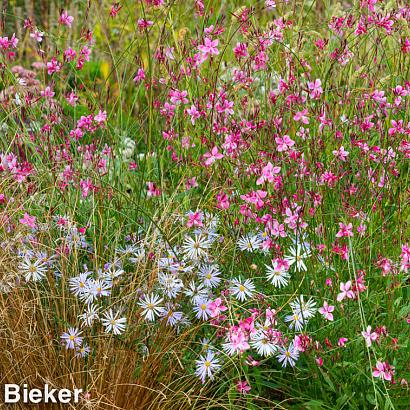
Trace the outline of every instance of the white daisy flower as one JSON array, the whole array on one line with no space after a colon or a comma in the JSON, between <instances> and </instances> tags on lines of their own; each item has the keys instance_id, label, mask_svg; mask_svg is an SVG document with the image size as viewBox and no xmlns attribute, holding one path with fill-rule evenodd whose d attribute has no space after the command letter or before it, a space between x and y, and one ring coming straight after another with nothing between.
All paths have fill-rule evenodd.
<instances>
[{"instance_id":1,"label":"white daisy flower","mask_svg":"<svg viewBox=\"0 0 410 410\"><path fill-rule=\"evenodd\" d=\"M208 320L208 319L212 312L210 308L210 305L211 301L203 299L199 299L198 301L197 299L197 303L193 308L194 312L196 313L196 317L205 321Z\"/></svg>"},{"instance_id":2,"label":"white daisy flower","mask_svg":"<svg viewBox=\"0 0 410 410\"><path fill-rule=\"evenodd\" d=\"M159 258L158 263L158 268L161 270L166 270L164 269L171 270L171 268L175 263L174 257L172 256L169 256L165 257Z\"/></svg>"},{"instance_id":3,"label":"white daisy flower","mask_svg":"<svg viewBox=\"0 0 410 410\"><path fill-rule=\"evenodd\" d=\"M124 270L118 267L116 267L113 263L108 269L107 271L103 273L102 278L106 283L112 284L113 281L117 278L124 274Z\"/></svg>"},{"instance_id":4,"label":"white daisy flower","mask_svg":"<svg viewBox=\"0 0 410 410\"><path fill-rule=\"evenodd\" d=\"M289 264L290 265L296 264L296 268L297 272L302 270L306 272L307 268L304 261L304 259L310 258L311 254L309 250L304 250L301 245L298 244L296 247L290 247L289 250L290 255L285 255L285 259Z\"/></svg>"},{"instance_id":5,"label":"white daisy flower","mask_svg":"<svg viewBox=\"0 0 410 410\"><path fill-rule=\"evenodd\" d=\"M112 283L101 279L100 279L93 281L95 280L89 282L94 289L94 291L97 297L108 296L112 293L111 292L110 290L112 286Z\"/></svg>"},{"instance_id":6,"label":"white daisy flower","mask_svg":"<svg viewBox=\"0 0 410 410\"><path fill-rule=\"evenodd\" d=\"M204 264L206 265L202 265L198 273L200 278L202 279L203 283L206 287L212 288L218 286L221 280L222 279L218 276L222 273L219 270L219 269L218 265Z\"/></svg>"},{"instance_id":7,"label":"white daisy flower","mask_svg":"<svg viewBox=\"0 0 410 410\"><path fill-rule=\"evenodd\" d=\"M64 332L61 336L62 341L66 344L66 349L73 349L77 346L81 346L83 338L79 335L82 333L76 328L68 328L68 332Z\"/></svg>"},{"instance_id":8,"label":"white daisy flower","mask_svg":"<svg viewBox=\"0 0 410 410\"><path fill-rule=\"evenodd\" d=\"M181 279L179 279L173 274L160 273L158 275L158 279L161 286L162 290L167 297L172 298L176 298L183 288L184 287Z\"/></svg>"},{"instance_id":9,"label":"white daisy flower","mask_svg":"<svg viewBox=\"0 0 410 410\"><path fill-rule=\"evenodd\" d=\"M294 348L293 343L291 343L288 348L284 347L280 347L279 350L278 359L279 363L282 363L282 367L286 367L288 363L291 367L295 367L295 363L298 359L299 355L299 351L298 350Z\"/></svg>"},{"instance_id":10,"label":"white daisy flower","mask_svg":"<svg viewBox=\"0 0 410 410\"><path fill-rule=\"evenodd\" d=\"M105 296L109 296L111 293L110 288L111 290L111 284L99 279L96 280L91 278L86 281L86 285L83 291L79 296L81 301L85 303L90 304L95 301L99 297Z\"/></svg>"},{"instance_id":11,"label":"white daisy flower","mask_svg":"<svg viewBox=\"0 0 410 410\"><path fill-rule=\"evenodd\" d=\"M304 323L303 317L299 314L294 312L292 315L289 315L285 317L285 322L290 322L289 327L291 330L294 329L297 331L301 331L303 329Z\"/></svg>"},{"instance_id":12,"label":"white daisy flower","mask_svg":"<svg viewBox=\"0 0 410 410\"><path fill-rule=\"evenodd\" d=\"M273 266L265 265L267 269L266 274L267 278L275 287L280 288L288 285L288 280L290 276L287 270L276 262L273 262L272 265Z\"/></svg>"},{"instance_id":13,"label":"white daisy flower","mask_svg":"<svg viewBox=\"0 0 410 410\"><path fill-rule=\"evenodd\" d=\"M125 331L126 323L127 319L124 317L119 317L119 311L114 314L112 309L107 310L109 311L103 313L103 317L101 320L102 325L105 327L105 331L106 333L113 332L114 335L118 335L124 332Z\"/></svg>"},{"instance_id":14,"label":"white daisy flower","mask_svg":"<svg viewBox=\"0 0 410 410\"><path fill-rule=\"evenodd\" d=\"M155 321L155 316L159 316L163 311L164 307L159 306L164 300L158 296L152 293L151 295L145 295L138 304L139 306L143 308L142 316L149 321Z\"/></svg>"},{"instance_id":15,"label":"white daisy flower","mask_svg":"<svg viewBox=\"0 0 410 410\"><path fill-rule=\"evenodd\" d=\"M83 272L85 273L80 273L80 275L69 279L69 286L70 290L75 296L79 296L83 294L85 289L87 285L88 277L90 273L91 272Z\"/></svg>"},{"instance_id":16,"label":"white daisy flower","mask_svg":"<svg viewBox=\"0 0 410 410\"><path fill-rule=\"evenodd\" d=\"M137 245L133 243L132 244L128 244L123 247L120 247L116 249L117 252L125 257L131 257L136 251L137 253L139 249Z\"/></svg>"},{"instance_id":17,"label":"white daisy flower","mask_svg":"<svg viewBox=\"0 0 410 410\"><path fill-rule=\"evenodd\" d=\"M253 292L255 291L255 287L253 283L250 279L246 279L243 283L240 278L235 278L232 280L233 284L230 289L232 293L236 298L237 299L242 302L246 300L248 297L252 297Z\"/></svg>"},{"instance_id":18,"label":"white daisy flower","mask_svg":"<svg viewBox=\"0 0 410 410\"><path fill-rule=\"evenodd\" d=\"M201 379L202 383L205 383L206 377L209 377L212 381L214 377L213 373L219 370L221 366L218 359L215 357L215 353L209 350L206 356L201 355L199 360L196 361L196 369L195 374Z\"/></svg>"},{"instance_id":19,"label":"white daisy flower","mask_svg":"<svg viewBox=\"0 0 410 410\"><path fill-rule=\"evenodd\" d=\"M203 235L195 235L193 239L192 237L186 235L182 249L187 258L194 260L198 260L207 256L208 254L208 249L210 248L211 244L207 238Z\"/></svg>"},{"instance_id":20,"label":"white daisy flower","mask_svg":"<svg viewBox=\"0 0 410 410\"><path fill-rule=\"evenodd\" d=\"M191 298L193 304L197 304L198 299L199 300L206 299L208 295L208 291L204 286L203 284L196 285L194 281L191 281L188 285L185 291L184 290L185 295Z\"/></svg>"},{"instance_id":21,"label":"white daisy flower","mask_svg":"<svg viewBox=\"0 0 410 410\"><path fill-rule=\"evenodd\" d=\"M86 326L90 327L92 326L94 322L99 320L99 315L98 313L100 308L97 305L93 304L89 304L91 305L87 305L87 307L83 314L79 315L78 317L82 322L81 326L86 328Z\"/></svg>"},{"instance_id":22,"label":"white daisy flower","mask_svg":"<svg viewBox=\"0 0 410 410\"><path fill-rule=\"evenodd\" d=\"M45 278L48 267L41 259L33 260L26 256L23 261L20 263L19 268L24 276L26 281L28 282L31 280L34 282L39 281Z\"/></svg>"},{"instance_id":23,"label":"white daisy flower","mask_svg":"<svg viewBox=\"0 0 410 410\"><path fill-rule=\"evenodd\" d=\"M266 357L271 355L276 352L278 347L277 342L269 333L262 330L260 330L251 336L251 340L250 345L255 348L258 353L259 354Z\"/></svg>"},{"instance_id":24,"label":"white daisy flower","mask_svg":"<svg viewBox=\"0 0 410 410\"><path fill-rule=\"evenodd\" d=\"M171 273L178 274L182 274L191 272L193 269L193 267L189 265L187 265L185 261L182 260L182 261L172 263L168 268L168 269Z\"/></svg>"},{"instance_id":25,"label":"white daisy flower","mask_svg":"<svg viewBox=\"0 0 410 410\"><path fill-rule=\"evenodd\" d=\"M144 259L146 254L145 249L143 246L139 246L129 257L130 264L131 263L136 264L141 263Z\"/></svg>"},{"instance_id":26,"label":"white daisy flower","mask_svg":"<svg viewBox=\"0 0 410 410\"><path fill-rule=\"evenodd\" d=\"M174 326L181 321L183 317L183 313L175 310L177 306L176 306L171 303L167 303L165 308L164 309L161 314L161 318L162 317L167 319L167 325Z\"/></svg>"},{"instance_id":27,"label":"white daisy flower","mask_svg":"<svg viewBox=\"0 0 410 410\"><path fill-rule=\"evenodd\" d=\"M315 315L317 310L315 306L316 306L316 301L313 300L313 298L308 298L310 299L306 302L304 301L304 297L305 296L301 295L293 301L289 303L291 307L293 312L298 314L302 316L303 320L305 321L311 318Z\"/></svg>"},{"instance_id":28,"label":"white daisy flower","mask_svg":"<svg viewBox=\"0 0 410 410\"><path fill-rule=\"evenodd\" d=\"M78 358L82 358L87 357L90 351L90 347L87 345L85 344L81 346L76 348L76 352L75 357Z\"/></svg>"},{"instance_id":29,"label":"white daisy flower","mask_svg":"<svg viewBox=\"0 0 410 410\"><path fill-rule=\"evenodd\" d=\"M252 235L248 234L243 236L237 241L237 245L240 250L243 251L253 252L260 249L262 244L262 240L257 236L259 235Z\"/></svg>"}]
</instances>

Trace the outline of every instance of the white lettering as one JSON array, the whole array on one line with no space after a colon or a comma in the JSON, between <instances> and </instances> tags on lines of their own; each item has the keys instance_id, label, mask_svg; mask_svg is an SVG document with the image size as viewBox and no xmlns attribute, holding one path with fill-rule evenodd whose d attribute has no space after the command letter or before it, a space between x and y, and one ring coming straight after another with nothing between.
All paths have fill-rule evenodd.
<instances>
[{"instance_id":1,"label":"white lettering","mask_svg":"<svg viewBox=\"0 0 410 410\"><path fill-rule=\"evenodd\" d=\"M79 397L80 393L84 390L80 389L74 389L74 402L77 403L79 402Z\"/></svg>"},{"instance_id":2,"label":"white lettering","mask_svg":"<svg viewBox=\"0 0 410 410\"><path fill-rule=\"evenodd\" d=\"M32 403L40 403L42 399L42 394L41 390L37 389L31 389L29 393L29 401Z\"/></svg>"},{"instance_id":3,"label":"white lettering","mask_svg":"<svg viewBox=\"0 0 410 410\"><path fill-rule=\"evenodd\" d=\"M47 384L45 384L44 399L44 403L50 403L48 402L57 403L57 401L55 397L54 396L55 391L56 393L56 389L49 390L49 385Z\"/></svg>"},{"instance_id":4,"label":"white lettering","mask_svg":"<svg viewBox=\"0 0 410 410\"><path fill-rule=\"evenodd\" d=\"M16 384L4 384L4 403L15 403L22 402L27 404L34 403L32 404L45 403L70 403L73 399L75 403L79 403L80 399L80 394L84 391L81 389L75 389L71 390L66 388L59 390L55 388L53 389L47 384L44 385L44 389L34 388L30 389L27 384L23 384L21 387Z\"/></svg>"},{"instance_id":5,"label":"white lettering","mask_svg":"<svg viewBox=\"0 0 410 410\"><path fill-rule=\"evenodd\" d=\"M28 399L28 395L27 384L24 384L23 387L23 403L29 403Z\"/></svg>"},{"instance_id":6,"label":"white lettering","mask_svg":"<svg viewBox=\"0 0 410 410\"><path fill-rule=\"evenodd\" d=\"M20 399L20 393L19 395L20 388L18 385L14 384L5 384L5 403L17 403Z\"/></svg>"},{"instance_id":7,"label":"white lettering","mask_svg":"<svg viewBox=\"0 0 410 410\"><path fill-rule=\"evenodd\" d=\"M61 389L60 391L59 389L58 398L59 402L64 403L69 403L71 400L71 391L67 389Z\"/></svg>"}]
</instances>

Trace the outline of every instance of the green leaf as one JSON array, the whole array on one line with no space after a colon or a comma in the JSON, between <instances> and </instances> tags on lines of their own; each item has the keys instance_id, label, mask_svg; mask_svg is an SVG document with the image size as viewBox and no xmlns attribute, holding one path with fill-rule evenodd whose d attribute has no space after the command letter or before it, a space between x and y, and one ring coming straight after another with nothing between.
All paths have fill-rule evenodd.
<instances>
[{"instance_id":1,"label":"green leaf","mask_svg":"<svg viewBox=\"0 0 410 410\"><path fill-rule=\"evenodd\" d=\"M309 410L314 410L321 409L325 408L325 404L321 401L317 400L310 400L310 401L306 403L306 408Z\"/></svg>"},{"instance_id":2,"label":"green leaf","mask_svg":"<svg viewBox=\"0 0 410 410\"><path fill-rule=\"evenodd\" d=\"M324 379L329 386L331 390L335 393L336 393L336 390L334 385L329 376L323 369L319 368L321 372Z\"/></svg>"},{"instance_id":3,"label":"green leaf","mask_svg":"<svg viewBox=\"0 0 410 410\"><path fill-rule=\"evenodd\" d=\"M377 404L376 403L376 401L374 395L373 395L370 393L369 392L366 396L366 400L373 405Z\"/></svg>"}]
</instances>

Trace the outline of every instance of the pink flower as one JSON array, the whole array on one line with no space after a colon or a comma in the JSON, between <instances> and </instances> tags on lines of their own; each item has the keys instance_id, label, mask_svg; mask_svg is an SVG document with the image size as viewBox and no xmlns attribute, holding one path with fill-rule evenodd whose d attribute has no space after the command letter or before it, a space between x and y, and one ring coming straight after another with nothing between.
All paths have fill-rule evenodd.
<instances>
[{"instance_id":1,"label":"pink flower","mask_svg":"<svg viewBox=\"0 0 410 410\"><path fill-rule=\"evenodd\" d=\"M52 74L60 71L62 66L61 67L61 63L58 62L54 56L49 63L48 61L47 64L47 71L49 75L53 75Z\"/></svg>"},{"instance_id":2,"label":"pink flower","mask_svg":"<svg viewBox=\"0 0 410 410\"><path fill-rule=\"evenodd\" d=\"M43 39L44 33L38 30L34 30L34 31L30 33L30 37L34 39L36 41L40 43L41 43Z\"/></svg>"},{"instance_id":3,"label":"pink flower","mask_svg":"<svg viewBox=\"0 0 410 410\"><path fill-rule=\"evenodd\" d=\"M254 318L255 320L254 315L244 319L239 322L239 327L243 330L248 333L252 333L252 334L256 332L254 325L255 325Z\"/></svg>"},{"instance_id":4,"label":"pink flower","mask_svg":"<svg viewBox=\"0 0 410 410\"><path fill-rule=\"evenodd\" d=\"M213 318L217 317L223 312L227 310L227 307L223 305L223 302L221 298L217 298L209 304L209 307L211 311L211 317Z\"/></svg>"},{"instance_id":5,"label":"pink flower","mask_svg":"<svg viewBox=\"0 0 410 410\"><path fill-rule=\"evenodd\" d=\"M334 150L333 153L333 155L342 161L345 162L349 154L349 152L345 150L343 146L341 146L338 150Z\"/></svg>"},{"instance_id":6,"label":"pink flower","mask_svg":"<svg viewBox=\"0 0 410 410\"><path fill-rule=\"evenodd\" d=\"M121 9L123 7L118 3L114 3L111 7L109 15L111 16L109 17L115 18Z\"/></svg>"},{"instance_id":7,"label":"pink flower","mask_svg":"<svg viewBox=\"0 0 410 410\"><path fill-rule=\"evenodd\" d=\"M195 106L196 105L191 105L191 108L187 109L186 111L189 116L190 114L192 126L193 124L194 126L196 119L200 118L200 113Z\"/></svg>"},{"instance_id":8,"label":"pink flower","mask_svg":"<svg viewBox=\"0 0 410 410\"><path fill-rule=\"evenodd\" d=\"M188 93L184 90L185 91L180 91L176 89L175 90L171 90L169 96L170 94L170 99L171 103L176 104L180 104L180 103L184 104L188 103L188 99L186 97Z\"/></svg>"},{"instance_id":9,"label":"pink flower","mask_svg":"<svg viewBox=\"0 0 410 410\"><path fill-rule=\"evenodd\" d=\"M341 282L340 285L341 294L340 292L337 296L337 301L340 302L347 297L347 298L352 299L355 297L354 293L351 289L350 291L351 285L351 281L349 281L345 283Z\"/></svg>"},{"instance_id":10,"label":"pink flower","mask_svg":"<svg viewBox=\"0 0 410 410\"><path fill-rule=\"evenodd\" d=\"M72 106L75 106L77 101L78 101L78 97L73 91L66 97L66 101Z\"/></svg>"},{"instance_id":11,"label":"pink flower","mask_svg":"<svg viewBox=\"0 0 410 410\"><path fill-rule=\"evenodd\" d=\"M198 49L206 58L210 55L210 56L219 54L219 51L217 47L219 42L219 40L218 39L212 40L208 37L206 37L204 41L204 45L200 45L199 44Z\"/></svg>"},{"instance_id":12,"label":"pink flower","mask_svg":"<svg viewBox=\"0 0 410 410\"><path fill-rule=\"evenodd\" d=\"M241 43L239 41L234 49L233 49L235 56L238 60L242 58L246 58L248 55L247 46L245 43Z\"/></svg>"},{"instance_id":13,"label":"pink flower","mask_svg":"<svg viewBox=\"0 0 410 410\"><path fill-rule=\"evenodd\" d=\"M357 232L358 232L360 236L363 236L367 228L367 226L365 224L361 223L360 224L357 228Z\"/></svg>"},{"instance_id":14,"label":"pink flower","mask_svg":"<svg viewBox=\"0 0 410 410\"><path fill-rule=\"evenodd\" d=\"M233 106L234 108L234 103L233 101L229 101L226 99L224 99L222 103L218 102L215 106L216 109L218 113L224 113L228 115L233 115L234 113Z\"/></svg>"},{"instance_id":15,"label":"pink flower","mask_svg":"<svg viewBox=\"0 0 410 410\"><path fill-rule=\"evenodd\" d=\"M248 384L246 380L242 381L238 380L236 384L236 388L239 393L246 395L251 389L251 388Z\"/></svg>"},{"instance_id":16,"label":"pink flower","mask_svg":"<svg viewBox=\"0 0 410 410\"><path fill-rule=\"evenodd\" d=\"M149 197L153 197L160 196L161 194L161 192L156 186L153 182L147 182L147 196Z\"/></svg>"},{"instance_id":17,"label":"pink flower","mask_svg":"<svg viewBox=\"0 0 410 410\"><path fill-rule=\"evenodd\" d=\"M41 96L47 99L50 99L54 97L55 93L51 87L48 86L44 89L46 90L41 91Z\"/></svg>"},{"instance_id":18,"label":"pink flower","mask_svg":"<svg viewBox=\"0 0 410 410\"><path fill-rule=\"evenodd\" d=\"M321 81L320 79L317 79L313 82L309 82L308 84L309 94L312 99L319 99L321 95L323 92Z\"/></svg>"},{"instance_id":19,"label":"pink flower","mask_svg":"<svg viewBox=\"0 0 410 410\"><path fill-rule=\"evenodd\" d=\"M154 22L150 20L143 19L139 19L137 22L137 23L139 30L139 31L143 31L154 24Z\"/></svg>"},{"instance_id":20,"label":"pink flower","mask_svg":"<svg viewBox=\"0 0 410 410\"><path fill-rule=\"evenodd\" d=\"M82 197L85 198L88 196L89 192L93 190L94 188L90 178L89 178L85 180L80 180L80 186L82 194Z\"/></svg>"},{"instance_id":21,"label":"pink flower","mask_svg":"<svg viewBox=\"0 0 410 410\"><path fill-rule=\"evenodd\" d=\"M0 35L0 50L7 50L11 48L16 48L18 43L18 39L16 38L14 32L10 40L7 36L5 37L1 37Z\"/></svg>"},{"instance_id":22,"label":"pink flower","mask_svg":"<svg viewBox=\"0 0 410 410\"><path fill-rule=\"evenodd\" d=\"M296 113L293 118L296 121L300 121L305 124L309 124L308 111L307 109L303 109L305 110Z\"/></svg>"},{"instance_id":23,"label":"pink flower","mask_svg":"<svg viewBox=\"0 0 410 410\"><path fill-rule=\"evenodd\" d=\"M325 300L323 306L323 307L319 309L319 312L323 315L326 320L333 321L333 315L334 314L330 313L334 311L334 306L330 306Z\"/></svg>"},{"instance_id":24,"label":"pink flower","mask_svg":"<svg viewBox=\"0 0 410 410\"><path fill-rule=\"evenodd\" d=\"M216 198L218 202L217 207L217 208L222 209L229 209L230 205L229 199L228 195L224 192L222 191L218 193Z\"/></svg>"},{"instance_id":25,"label":"pink flower","mask_svg":"<svg viewBox=\"0 0 410 410\"><path fill-rule=\"evenodd\" d=\"M197 212L191 212L188 216L188 220L186 226L189 228L196 226L200 227L203 226L202 220L203 216L203 213L199 211Z\"/></svg>"},{"instance_id":26,"label":"pink flower","mask_svg":"<svg viewBox=\"0 0 410 410\"><path fill-rule=\"evenodd\" d=\"M265 7L269 10L274 10L272 9L276 8L276 2L273 0L265 0Z\"/></svg>"},{"instance_id":27,"label":"pink flower","mask_svg":"<svg viewBox=\"0 0 410 410\"><path fill-rule=\"evenodd\" d=\"M278 146L277 145L277 149L279 152L283 152L289 150L295 143L288 135L284 135L283 138L277 137L275 139L276 142Z\"/></svg>"},{"instance_id":28,"label":"pink flower","mask_svg":"<svg viewBox=\"0 0 410 410\"><path fill-rule=\"evenodd\" d=\"M185 181L185 186L187 190L198 187L198 184L196 180L196 177L191 177L193 178L188 178L186 182Z\"/></svg>"},{"instance_id":29,"label":"pink flower","mask_svg":"<svg viewBox=\"0 0 410 410\"><path fill-rule=\"evenodd\" d=\"M237 326L232 326L229 330L228 338L228 342L224 346L229 354L242 353L246 350L250 348L250 346L248 343L248 337L244 330Z\"/></svg>"},{"instance_id":30,"label":"pink flower","mask_svg":"<svg viewBox=\"0 0 410 410\"><path fill-rule=\"evenodd\" d=\"M80 55L82 56L85 61L90 61L91 49L86 46L84 46L80 51Z\"/></svg>"},{"instance_id":31,"label":"pink flower","mask_svg":"<svg viewBox=\"0 0 410 410\"><path fill-rule=\"evenodd\" d=\"M257 179L256 184L259 185L263 184L265 181L272 182L274 181L275 175L279 173L281 169L281 168L277 166L273 167L273 165L271 162L267 162L269 163L262 169L261 176Z\"/></svg>"},{"instance_id":32,"label":"pink flower","mask_svg":"<svg viewBox=\"0 0 410 410\"><path fill-rule=\"evenodd\" d=\"M403 245L401 249L401 256L400 254L401 259L400 264L400 268L403 272L407 273L410 266L410 249L408 243L407 243Z\"/></svg>"},{"instance_id":33,"label":"pink flower","mask_svg":"<svg viewBox=\"0 0 410 410\"><path fill-rule=\"evenodd\" d=\"M348 338L342 337L340 338L339 338L338 342L338 346L340 347L344 347L346 342L348 341Z\"/></svg>"},{"instance_id":34,"label":"pink flower","mask_svg":"<svg viewBox=\"0 0 410 410\"><path fill-rule=\"evenodd\" d=\"M204 162L205 166L209 166L213 164L216 160L221 159L225 156L224 155L218 152L218 147L216 146L214 147L213 147L210 153L208 152L204 154L204 158L206 158L206 161Z\"/></svg>"},{"instance_id":35,"label":"pink flower","mask_svg":"<svg viewBox=\"0 0 410 410\"><path fill-rule=\"evenodd\" d=\"M72 23L74 19L72 16L68 15L68 13L67 11L63 11L59 18L58 22L63 25L66 25L67 27L71 27Z\"/></svg>"},{"instance_id":36,"label":"pink flower","mask_svg":"<svg viewBox=\"0 0 410 410\"><path fill-rule=\"evenodd\" d=\"M352 237L353 235L352 228L352 223L347 224L349 225L342 224L344 223L339 223L339 228L341 229L337 232L336 237Z\"/></svg>"},{"instance_id":37,"label":"pink flower","mask_svg":"<svg viewBox=\"0 0 410 410\"><path fill-rule=\"evenodd\" d=\"M262 190L258 190L256 191L252 191L248 194L244 195L241 195L240 198L244 200L246 202L254 204L259 209L263 207L264 203L263 199L267 196L267 192Z\"/></svg>"},{"instance_id":38,"label":"pink flower","mask_svg":"<svg viewBox=\"0 0 410 410\"><path fill-rule=\"evenodd\" d=\"M403 120L395 121L396 120L391 120L392 127L390 129L389 127L388 133L390 136L395 135L397 132L398 134L402 134L406 131L405 130L403 127Z\"/></svg>"},{"instance_id":39,"label":"pink flower","mask_svg":"<svg viewBox=\"0 0 410 410\"><path fill-rule=\"evenodd\" d=\"M378 334L375 332L371 332L371 326L369 325L366 330L367 331L362 331L362 335L365 339L367 346L370 347L372 343L372 341L374 341L378 339Z\"/></svg>"},{"instance_id":40,"label":"pink flower","mask_svg":"<svg viewBox=\"0 0 410 410\"><path fill-rule=\"evenodd\" d=\"M372 374L374 378L375 377L380 378L387 381L392 381L392 380L394 373L394 367L389 365L387 361L383 362L379 361L376 363L376 367Z\"/></svg>"},{"instance_id":41,"label":"pink flower","mask_svg":"<svg viewBox=\"0 0 410 410\"><path fill-rule=\"evenodd\" d=\"M98 113L94 118L94 120L99 124L101 124L106 121L107 115L106 111L101 111L100 109Z\"/></svg>"},{"instance_id":42,"label":"pink flower","mask_svg":"<svg viewBox=\"0 0 410 410\"><path fill-rule=\"evenodd\" d=\"M410 53L410 40L407 36L405 39L402 39L402 45L401 49L404 55L405 54Z\"/></svg>"},{"instance_id":43,"label":"pink flower","mask_svg":"<svg viewBox=\"0 0 410 410\"><path fill-rule=\"evenodd\" d=\"M140 68L139 68L136 75L133 79L134 82L139 82L145 80L145 73L144 69Z\"/></svg>"},{"instance_id":44,"label":"pink flower","mask_svg":"<svg viewBox=\"0 0 410 410\"><path fill-rule=\"evenodd\" d=\"M18 221L22 224L34 229L36 228L36 218L35 216L31 216L27 213L25 213L23 217Z\"/></svg>"},{"instance_id":45,"label":"pink flower","mask_svg":"<svg viewBox=\"0 0 410 410\"><path fill-rule=\"evenodd\" d=\"M250 354L247 358L245 363L249 366L256 367L254 366L259 366L260 362L260 361L255 360Z\"/></svg>"},{"instance_id":46,"label":"pink flower","mask_svg":"<svg viewBox=\"0 0 410 410\"><path fill-rule=\"evenodd\" d=\"M65 61L69 62L74 60L75 59L77 54L75 50L74 50L70 47L66 49L63 54L64 54Z\"/></svg>"}]
</instances>

